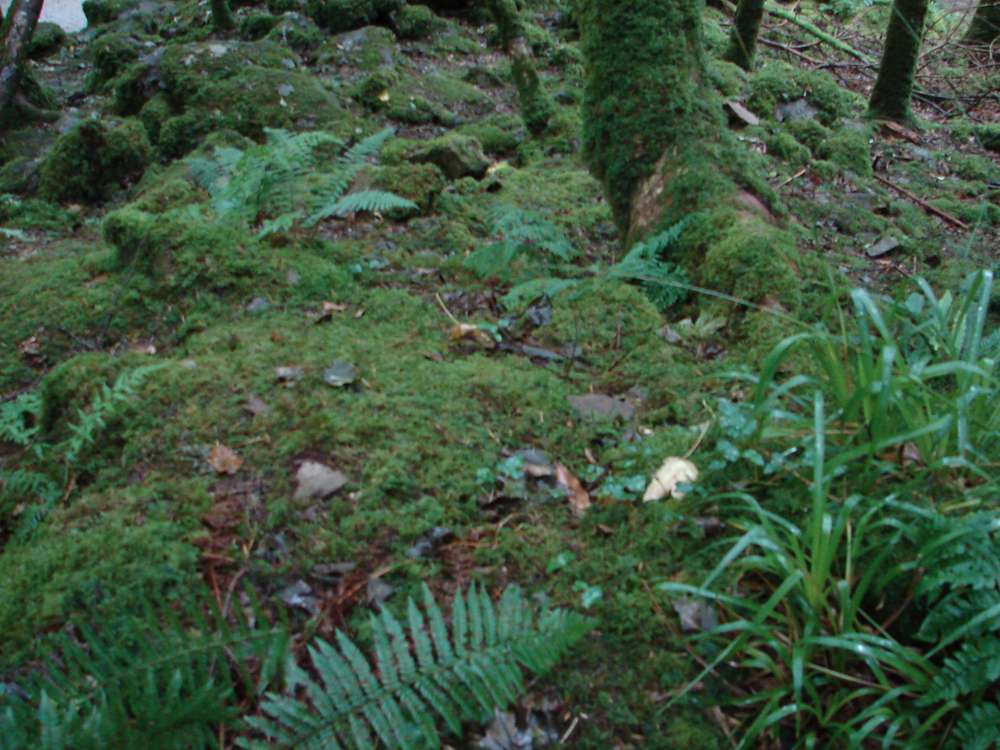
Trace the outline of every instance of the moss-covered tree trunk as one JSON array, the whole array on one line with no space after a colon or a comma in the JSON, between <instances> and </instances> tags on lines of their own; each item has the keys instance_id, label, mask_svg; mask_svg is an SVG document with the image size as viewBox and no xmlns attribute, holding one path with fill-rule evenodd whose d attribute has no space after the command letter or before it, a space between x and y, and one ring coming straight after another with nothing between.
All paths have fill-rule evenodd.
<instances>
[{"instance_id":1,"label":"moss-covered tree trunk","mask_svg":"<svg viewBox=\"0 0 1000 750\"><path fill-rule=\"evenodd\" d=\"M789 234L777 226L787 212L750 162L745 147L726 130L720 102L707 81L701 31L702 0L580 0L582 41L588 72L583 110L585 151L591 171L602 183L625 248L685 218L695 215L669 259L683 264L693 282L758 303L770 298L781 301L787 309L795 309L798 293L793 264L788 261L797 251Z\"/></svg>"},{"instance_id":2,"label":"moss-covered tree trunk","mask_svg":"<svg viewBox=\"0 0 1000 750\"><path fill-rule=\"evenodd\" d=\"M527 35L527 28L514 0L488 0L487 5L498 28L505 51L510 60L515 86L518 93L522 115L527 128L533 135L538 136L543 134L556 110L556 105L539 78Z\"/></svg>"},{"instance_id":3,"label":"moss-covered tree trunk","mask_svg":"<svg viewBox=\"0 0 1000 750\"><path fill-rule=\"evenodd\" d=\"M739 0L735 14L728 45L723 59L737 65L744 70L752 71L755 57L760 25L763 17L765 0Z\"/></svg>"},{"instance_id":4,"label":"moss-covered tree trunk","mask_svg":"<svg viewBox=\"0 0 1000 750\"><path fill-rule=\"evenodd\" d=\"M966 44L991 44L1000 38L1000 0L979 0L974 17L962 40Z\"/></svg>"},{"instance_id":5,"label":"moss-covered tree trunk","mask_svg":"<svg viewBox=\"0 0 1000 750\"><path fill-rule=\"evenodd\" d=\"M923 37L924 25L929 0L894 0L892 12L887 32L885 45L875 85L869 103L867 116L902 121L913 119L910 104L915 73Z\"/></svg>"},{"instance_id":6,"label":"moss-covered tree trunk","mask_svg":"<svg viewBox=\"0 0 1000 750\"><path fill-rule=\"evenodd\" d=\"M1 35L3 46L0 56L0 126L4 123L8 109L16 94L22 77L24 58L35 29L42 6L42 0L14 0L3 23Z\"/></svg>"},{"instance_id":7,"label":"moss-covered tree trunk","mask_svg":"<svg viewBox=\"0 0 1000 750\"><path fill-rule=\"evenodd\" d=\"M235 29L235 20L230 9L228 0L211 0L210 6L212 13L212 19L213 27L216 32L226 32Z\"/></svg>"}]
</instances>

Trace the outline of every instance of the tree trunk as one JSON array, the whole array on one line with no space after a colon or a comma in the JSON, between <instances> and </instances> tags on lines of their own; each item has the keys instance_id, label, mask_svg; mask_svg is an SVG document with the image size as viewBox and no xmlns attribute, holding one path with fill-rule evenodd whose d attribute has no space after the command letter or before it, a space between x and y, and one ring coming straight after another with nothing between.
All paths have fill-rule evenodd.
<instances>
[{"instance_id":1,"label":"tree trunk","mask_svg":"<svg viewBox=\"0 0 1000 750\"><path fill-rule=\"evenodd\" d=\"M13 0L2 28L2 39L3 47L0 53L0 126L4 121L9 107L17 93L23 70L24 57L38 21L42 6L44 0Z\"/></svg>"},{"instance_id":2,"label":"tree trunk","mask_svg":"<svg viewBox=\"0 0 1000 750\"><path fill-rule=\"evenodd\" d=\"M764 12L765 0L739 0L735 15L728 46L723 59L737 65L747 72L752 71L755 57L759 29Z\"/></svg>"},{"instance_id":3,"label":"tree trunk","mask_svg":"<svg viewBox=\"0 0 1000 750\"><path fill-rule=\"evenodd\" d=\"M228 32L235 28L235 21L229 6L228 0L211 0L210 5L212 13L212 17L213 29L217 32Z\"/></svg>"},{"instance_id":4,"label":"tree trunk","mask_svg":"<svg viewBox=\"0 0 1000 750\"><path fill-rule=\"evenodd\" d=\"M746 147L725 129L720 101L707 82L701 31L701 0L580 0L582 41L589 71L583 109L585 152L591 171L602 183L625 249L689 216L689 224L667 258L684 266L694 283L753 302L780 301L786 309L794 309L801 291L792 259L797 253L793 237L776 225L788 213L764 179L750 163Z\"/></svg>"},{"instance_id":5,"label":"tree trunk","mask_svg":"<svg viewBox=\"0 0 1000 750\"><path fill-rule=\"evenodd\" d=\"M540 81L527 37L527 29L514 0L488 0L487 4L497 26L505 52L510 59L515 86L518 92L522 116L529 131L536 137L544 134L552 117L556 111L556 105Z\"/></svg>"},{"instance_id":6,"label":"tree trunk","mask_svg":"<svg viewBox=\"0 0 1000 750\"><path fill-rule=\"evenodd\" d=\"M875 85L869 103L867 116L900 121L913 120L910 106L915 72L921 46L928 0L894 0L892 13L887 31L885 45Z\"/></svg>"},{"instance_id":7,"label":"tree trunk","mask_svg":"<svg viewBox=\"0 0 1000 750\"><path fill-rule=\"evenodd\" d=\"M962 40L966 44L991 44L1000 38L1000 0L979 0L975 14L971 23Z\"/></svg>"}]
</instances>

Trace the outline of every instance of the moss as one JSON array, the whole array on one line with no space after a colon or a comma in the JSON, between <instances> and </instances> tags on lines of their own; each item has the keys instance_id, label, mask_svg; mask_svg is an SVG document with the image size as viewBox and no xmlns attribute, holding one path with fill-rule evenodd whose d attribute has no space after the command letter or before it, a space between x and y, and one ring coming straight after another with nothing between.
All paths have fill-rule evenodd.
<instances>
[{"instance_id":1,"label":"moss","mask_svg":"<svg viewBox=\"0 0 1000 750\"><path fill-rule=\"evenodd\" d=\"M47 22L42 22L37 25L27 48L26 54L29 59L40 60L58 51L66 41L67 36L65 31L55 23Z\"/></svg>"},{"instance_id":2,"label":"moss","mask_svg":"<svg viewBox=\"0 0 1000 750\"><path fill-rule=\"evenodd\" d=\"M155 79L155 65L145 62L137 62L118 74L111 83L114 99L114 113L124 116L134 116L139 114L147 102L159 92L159 81Z\"/></svg>"},{"instance_id":3,"label":"moss","mask_svg":"<svg viewBox=\"0 0 1000 750\"><path fill-rule=\"evenodd\" d=\"M393 217L397 219L407 218L415 213L427 214L433 210L436 196L440 194L446 184L444 175L438 167L432 164L413 164L379 168L375 173L373 185L379 189L394 193L417 204L419 208L418 212L411 211L394 214Z\"/></svg>"},{"instance_id":4,"label":"moss","mask_svg":"<svg viewBox=\"0 0 1000 750\"><path fill-rule=\"evenodd\" d=\"M773 120L775 107L779 104L804 98L818 110L816 115L820 123L829 127L841 118L849 117L860 104L860 98L855 94L840 87L832 76L825 71L809 71L778 62L769 62L765 67L758 71L752 80L750 93L746 106L763 119Z\"/></svg>"},{"instance_id":5,"label":"moss","mask_svg":"<svg viewBox=\"0 0 1000 750\"><path fill-rule=\"evenodd\" d=\"M968 202L945 199L937 199L929 201L932 205L973 226L980 227L985 225L992 226L1000 225L1000 207L986 201L978 202Z\"/></svg>"},{"instance_id":6,"label":"moss","mask_svg":"<svg viewBox=\"0 0 1000 750\"><path fill-rule=\"evenodd\" d=\"M744 95L749 84L749 75L737 65L729 62L718 60L713 60L708 63L708 76L715 91L725 98L739 99Z\"/></svg>"},{"instance_id":7,"label":"moss","mask_svg":"<svg viewBox=\"0 0 1000 750\"><path fill-rule=\"evenodd\" d=\"M851 130L841 129L822 142L817 150L817 156L833 162L857 175L870 177L872 173L870 136L868 132L859 132Z\"/></svg>"},{"instance_id":8,"label":"moss","mask_svg":"<svg viewBox=\"0 0 1000 750\"><path fill-rule=\"evenodd\" d=\"M340 34L328 39L311 53L310 58L313 65L320 68L326 66L355 68L363 75L379 69L390 70L398 66L398 53L392 32L386 28L369 26L352 32Z\"/></svg>"},{"instance_id":9,"label":"moss","mask_svg":"<svg viewBox=\"0 0 1000 750\"><path fill-rule=\"evenodd\" d=\"M428 142L411 156L410 160L415 163L427 163L436 165L450 181L464 176L483 177L491 162L483 153L480 143L473 137L452 133Z\"/></svg>"},{"instance_id":10,"label":"moss","mask_svg":"<svg viewBox=\"0 0 1000 750\"><path fill-rule=\"evenodd\" d=\"M398 37L404 40L420 40L428 38L437 31L448 26L445 21L437 16L432 9L425 5L413 5L407 4L394 14L393 27Z\"/></svg>"},{"instance_id":11,"label":"moss","mask_svg":"<svg viewBox=\"0 0 1000 750\"><path fill-rule=\"evenodd\" d=\"M165 93L158 93L144 104L138 115L146 130L151 142L158 143L162 125L173 115L173 110Z\"/></svg>"},{"instance_id":12,"label":"moss","mask_svg":"<svg viewBox=\"0 0 1000 750\"><path fill-rule=\"evenodd\" d=\"M123 13L135 9L139 4L139 0L86 0L81 5L89 26L96 26L113 22Z\"/></svg>"},{"instance_id":13,"label":"moss","mask_svg":"<svg viewBox=\"0 0 1000 750\"><path fill-rule=\"evenodd\" d=\"M140 178L153 153L145 128L137 119L127 119L109 128L100 120L87 120L77 125L57 140L53 148L41 164L39 194L47 200L58 201L99 201L108 198L112 191L134 183Z\"/></svg>"},{"instance_id":14,"label":"moss","mask_svg":"<svg viewBox=\"0 0 1000 750\"><path fill-rule=\"evenodd\" d=\"M184 106L206 88L238 76L244 76L248 67L286 70L284 61L288 58L288 50L275 42L263 40L255 43L237 42L215 43L169 43L165 48L161 64L165 89L175 105Z\"/></svg>"},{"instance_id":15,"label":"moss","mask_svg":"<svg viewBox=\"0 0 1000 750\"><path fill-rule=\"evenodd\" d=\"M320 29L312 20L297 14L288 14L271 31L268 35L268 39L282 44L297 51L307 51L318 47L322 42L324 37Z\"/></svg>"},{"instance_id":16,"label":"moss","mask_svg":"<svg viewBox=\"0 0 1000 750\"><path fill-rule=\"evenodd\" d=\"M814 120L798 120L782 122L781 128L793 136L799 142L816 154L824 141L832 136L832 131Z\"/></svg>"},{"instance_id":17,"label":"moss","mask_svg":"<svg viewBox=\"0 0 1000 750\"><path fill-rule=\"evenodd\" d=\"M836 178L840 171L838 165L825 160L819 160L812 163L811 170L812 174L822 181L827 183L831 182Z\"/></svg>"},{"instance_id":18,"label":"moss","mask_svg":"<svg viewBox=\"0 0 1000 750\"><path fill-rule=\"evenodd\" d=\"M304 0L267 0L266 3L267 10L274 15L280 15L289 12L293 12L302 11L304 4Z\"/></svg>"},{"instance_id":19,"label":"moss","mask_svg":"<svg viewBox=\"0 0 1000 750\"><path fill-rule=\"evenodd\" d=\"M399 76L394 70L376 70L365 78L355 89L353 95L357 101L372 110L378 111L387 107L391 96L389 92L390 87L399 80Z\"/></svg>"},{"instance_id":20,"label":"moss","mask_svg":"<svg viewBox=\"0 0 1000 750\"><path fill-rule=\"evenodd\" d=\"M391 19L391 14L404 6L404 0L307 0L305 12L321 26L328 29L330 33L336 34L360 28L375 23L388 23Z\"/></svg>"},{"instance_id":21,"label":"moss","mask_svg":"<svg viewBox=\"0 0 1000 750\"><path fill-rule=\"evenodd\" d=\"M553 67L564 70L584 65L585 60L577 44L567 44L559 44L553 49L549 58L549 62Z\"/></svg>"},{"instance_id":22,"label":"moss","mask_svg":"<svg viewBox=\"0 0 1000 750\"><path fill-rule=\"evenodd\" d=\"M970 155L955 153L948 160L952 173L965 180L980 182L1000 182L1000 167L990 159L975 155Z\"/></svg>"},{"instance_id":23,"label":"moss","mask_svg":"<svg viewBox=\"0 0 1000 750\"><path fill-rule=\"evenodd\" d=\"M801 144L790 134L786 132L779 132L765 137L768 153L777 158L795 165L801 165L808 164L811 158L810 150Z\"/></svg>"},{"instance_id":24,"label":"moss","mask_svg":"<svg viewBox=\"0 0 1000 750\"><path fill-rule=\"evenodd\" d=\"M105 240L116 249L119 267L130 268L135 262L135 268L148 278L149 285L145 293L158 297L176 298L178 294L231 291L241 289L255 278L267 280L273 273L271 261L263 246L244 231L221 222L207 222L195 215L155 216L130 206L107 215L101 224Z\"/></svg>"},{"instance_id":25,"label":"moss","mask_svg":"<svg viewBox=\"0 0 1000 750\"><path fill-rule=\"evenodd\" d=\"M94 73L91 81L95 85L111 80L121 71L139 59L139 44L137 40L128 35L117 33L111 33L100 37L92 43L88 48L94 62Z\"/></svg>"},{"instance_id":26,"label":"moss","mask_svg":"<svg viewBox=\"0 0 1000 750\"><path fill-rule=\"evenodd\" d=\"M1000 125L990 124L983 124L981 125L975 125L970 128L970 134L986 149L992 151L1000 151Z\"/></svg>"},{"instance_id":27,"label":"moss","mask_svg":"<svg viewBox=\"0 0 1000 750\"><path fill-rule=\"evenodd\" d=\"M255 41L265 38L281 21L280 17L269 13L253 12L240 18L237 24L238 32L242 38L251 41Z\"/></svg>"},{"instance_id":28,"label":"moss","mask_svg":"<svg viewBox=\"0 0 1000 750\"><path fill-rule=\"evenodd\" d=\"M525 138L525 131L523 121L518 117L508 114L492 115L480 122L461 125L455 132L474 137L479 141L484 151L488 153L508 154L513 153Z\"/></svg>"}]
</instances>

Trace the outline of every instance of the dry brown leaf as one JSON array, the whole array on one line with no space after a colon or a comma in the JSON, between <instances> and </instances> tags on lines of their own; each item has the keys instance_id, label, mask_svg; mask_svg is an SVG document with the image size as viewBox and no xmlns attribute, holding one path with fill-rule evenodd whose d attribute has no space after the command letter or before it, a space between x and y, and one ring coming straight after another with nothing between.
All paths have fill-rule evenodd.
<instances>
[{"instance_id":1,"label":"dry brown leaf","mask_svg":"<svg viewBox=\"0 0 1000 750\"><path fill-rule=\"evenodd\" d=\"M207 460L208 465L216 472L222 474L234 474L244 463L243 459L239 457L233 449L219 443L216 443L212 449Z\"/></svg>"},{"instance_id":2,"label":"dry brown leaf","mask_svg":"<svg viewBox=\"0 0 1000 750\"><path fill-rule=\"evenodd\" d=\"M108 277L107 274L99 274L91 279L87 281L83 284L86 288L91 289L104 283L108 281Z\"/></svg>"},{"instance_id":3,"label":"dry brown leaf","mask_svg":"<svg viewBox=\"0 0 1000 750\"><path fill-rule=\"evenodd\" d=\"M348 306L345 304L326 301L322 303L322 308L323 312L328 313L336 313L341 312L346 310Z\"/></svg>"},{"instance_id":4,"label":"dry brown leaf","mask_svg":"<svg viewBox=\"0 0 1000 750\"><path fill-rule=\"evenodd\" d=\"M450 334L450 338L453 340L457 340L465 338L478 338L481 332L478 326L474 324L461 323L454 326Z\"/></svg>"},{"instance_id":5,"label":"dry brown leaf","mask_svg":"<svg viewBox=\"0 0 1000 750\"><path fill-rule=\"evenodd\" d=\"M699 472L695 464L686 458L671 456L666 458L660 468L651 480L644 494L643 501L648 502L662 499L667 495L678 500L683 499L684 493L676 488L683 483L692 483L697 480Z\"/></svg>"},{"instance_id":6,"label":"dry brown leaf","mask_svg":"<svg viewBox=\"0 0 1000 750\"><path fill-rule=\"evenodd\" d=\"M558 484L570 491L568 499L572 507L573 513L578 517L582 517L591 506L591 502L589 494L583 487L579 480L573 475L565 465L559 462L556 468L556 475Z\"/></svg>"}]
</instances>

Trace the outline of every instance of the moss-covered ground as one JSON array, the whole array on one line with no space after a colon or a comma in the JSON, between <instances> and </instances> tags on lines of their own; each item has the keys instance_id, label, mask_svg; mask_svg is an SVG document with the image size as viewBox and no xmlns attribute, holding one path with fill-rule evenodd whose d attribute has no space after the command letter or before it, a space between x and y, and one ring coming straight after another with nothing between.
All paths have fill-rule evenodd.
<instances>
[{"instance_id":1,"label":"moss-covered ground","mask_svg":"<svg viewBox=\"0 0 1000 750\"><path fill-rule=\"evenodd\" d=\"M328 635L338 627L365 644L366 584L374 576L395 587L397 602L426 584L443 596L479 580L495 593L510 584L597 617L598 627L558 670L530 690L562 701L558 723L578 748L720 748L730 745L720 724L694 705L660 706L694 671L694 657L657 582L695 580L721 556L711 502L640 502L646 480L666 456L709 450L699 437L717 398L738 399L736 372L752 372L768 348L791 329L692 294L661 310L643 291L606 273L623 255L606 198L582 162L579 107L584 78L571 9L529 1L541 79L560 107L543 140L531 139L518 114L510 67L483 15L440 17L423 7L367 15L363 25L333 35L272 3L240 6L234 38L217 38L199 3L177 2L171 14L95 0L88 29L40 48L31 70L58 102L51 122L19 121L0 144L0 400L39 395L34 450L0 442L0 472L35 471L54 478L61 492L39 515L37 497L0 486L0 676L38 659L45 635L187 595L197 587L249 586L277 609L283 587L303 579L321 604L319 615L287 610L294 627ZM924 131L863 121L865 85L779 53L789 30L774 32L754 78L713 62L715 85L758 115L758 125L733 119L734 134L790 213L785 226L802 256L787 261L788 278L755 275L751 257L726 258L726 246L711 248L711 282L768 306L772 287L794 287L794 314L804 322L832 321L850 284L899 296L915 274L952 289L971 269L997 264L1000 168L974 123L996 114L988 97L957 117L916 101ZM417 203L418 211L358 212L261 236L266 210L238 222L209 207L212 186L196 178L197 159L263 142L267 128L330 132L347 146L387 126L396 131L349 188L393 191ZM538 212L573 245L568 260L529 245L498 275L477 276L465 262L471 253L501 239L489 219L497 204ZM157 364L77 456L61 452L105 385L150 362ZM554 477L525 475L519 457L564 464L588 490L594 506L577 515ZM348 483L329 497L295 499L302 463L319 462L346 475ZM506 297L512 286L542 276L577 282L550 296ZM452 530L451 539L428 554L406 554L435 526ZM595 417L573 396L614 396L618 411ZM718 12L706 17L709 48L721 54ZM705 486L739 486L739 475L707 473ZM902 243L886 255L871 251L885 235ZM351 563L338 578L319 572L334 563ZM219 463L218 448L233 450L240 461Z\"/></svg>"}]
</instances>

